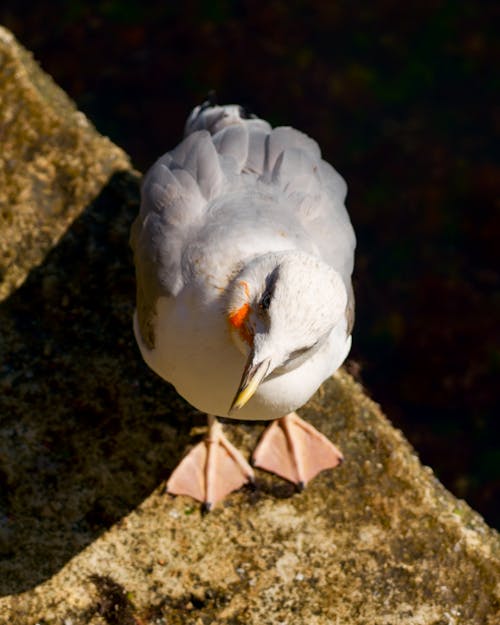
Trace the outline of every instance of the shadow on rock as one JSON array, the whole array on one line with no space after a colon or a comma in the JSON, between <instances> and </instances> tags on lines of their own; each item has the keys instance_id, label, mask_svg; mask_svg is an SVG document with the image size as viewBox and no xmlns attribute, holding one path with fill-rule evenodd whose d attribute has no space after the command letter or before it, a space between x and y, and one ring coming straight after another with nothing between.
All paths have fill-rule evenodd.
<instances>
[{"instance_id":1,"label":"shadow on rock","mask_svg":"<svg viewBox=\"0 0 500 625\"><path fill-rule=\"evenodd\" d=\"M192 412L167 384L146 369L136 347L131 322L134 298L134 274L128 240L129 227L139 207L139 178L128 172L115 175L92 205L72 225L41 266L33 270L24 285L0 306L1 345L0 355L0 595L18 593L36 585L53 575L73 556L142 501L162 481L177 462L188 439Z\"/></svg>"}]
</instances>

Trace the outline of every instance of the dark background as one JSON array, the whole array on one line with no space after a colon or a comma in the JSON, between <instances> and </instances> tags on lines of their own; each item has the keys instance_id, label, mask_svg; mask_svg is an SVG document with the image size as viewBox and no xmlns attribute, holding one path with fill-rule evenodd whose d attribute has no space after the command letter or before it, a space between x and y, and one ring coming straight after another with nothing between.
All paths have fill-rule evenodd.
<instances>
[{"instance_id":1,"label":"dark background","mask_svg":"<svg viewBox=\"0 0 500 625\"><path fill-rule=\"evenodd\" d=\"M493 45L499 18L498 3L433 1L313 2L212 2L199 0L180 3L115 0L104 2L55 1L46 3L6 0L0 6L0 22L11 30L92 120L98 129L129 152L135 166L143 171L161 154L179 142L187 112L214 88L221 103L241 102L273 124L293 125L318 140L325 156L349 182L348 206L358 239L356 271L357 321L349 366L448 488L481 512L490 524L500 527L500 444L497 393L500 353L499 199L500 169L494 150L500 119L497 96L499 56Z\"/></svg>"}]
</instances>

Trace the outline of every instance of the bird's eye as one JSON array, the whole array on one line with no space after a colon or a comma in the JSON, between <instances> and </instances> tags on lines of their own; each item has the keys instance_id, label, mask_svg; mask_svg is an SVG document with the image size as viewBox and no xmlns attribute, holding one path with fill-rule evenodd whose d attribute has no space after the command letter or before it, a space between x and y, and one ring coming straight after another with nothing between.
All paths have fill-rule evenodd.
<instances>
[{"instance_id":1,"label":"bird's eye","mask_svg":"<svg viewBox=\"0 0 500 625\"><path fill-rule=\"evenodd\" d=\"M271 294L267 291L262 298L261 302L260 303L260 307L264 310L268 310L270 306L271 300Z\"/></svg>"}]
</instances>

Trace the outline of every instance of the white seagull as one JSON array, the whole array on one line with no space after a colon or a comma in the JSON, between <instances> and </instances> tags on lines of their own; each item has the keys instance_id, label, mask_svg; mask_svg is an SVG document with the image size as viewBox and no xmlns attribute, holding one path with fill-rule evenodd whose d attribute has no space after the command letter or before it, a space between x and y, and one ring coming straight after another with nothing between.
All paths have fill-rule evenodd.
<instances>
[{"instance_id":1,"label":"white seagull","mask_svg":"<svg viewBox=\"0 0 500 625\"><path fill-rule=\"evenodd\" d=\"M342 459L342 453L324 436L295 413L340 366L349 352L354 314L354 301L351 282L356 239L345 207L346 185L342 177L323 159L316 141L289 126L275 128L236 105L219 106L206 102L193 110L186 123L184 141L156 161L143 180L141 210L130 231L137 277L137 302L133 329L144 360L160 376L172 384L191 405L208 414L208 435L181 460L166 484L169 493L194 497L208 508L255 477L251 466L225 436L217 416L249 420L274 420L265 431L253 455L253 465L274 473L302 487L322 469L335 467Z\"/></svg>"}]
</instances>

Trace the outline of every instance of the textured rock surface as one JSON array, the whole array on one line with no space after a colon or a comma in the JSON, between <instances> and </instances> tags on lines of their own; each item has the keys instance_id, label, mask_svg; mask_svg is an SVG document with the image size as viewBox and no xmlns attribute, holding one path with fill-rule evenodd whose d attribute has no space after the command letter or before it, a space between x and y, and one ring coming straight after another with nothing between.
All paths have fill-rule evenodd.
<instances>
[{"instance_id":1,"label":"textured rock surface","mask_svg":"<svg viewBox=\"0 0 500 625\"><path fill-rule=\"evenodd\" d=\"M189 429L205 420L177 397L171 388L144 368L134 344L130 324L134 290L128 230L137 208L139 178L132 171L116 174L78 217L27 280L0 305L0 622L12 625L130 625L190 623L265 624L409 624L413 625L496 624L500 618L500 545L498 536L468 506L452 497L417 459L408 444L345 372L330 381L301 413L339 445L347 458L342 468L319 475L301 495L281 480L259 472L257 489L238 492L206 517L188 499L164 496L162 482L187 445L196 439ZM80 179L63 186L51 185L57 204L70 212L53 217L54 233L38 241L40 258L75 213L73 184L83 185L80 197L93 197L98 187L80 177L93 154L85 153L72 174ZM263 426L227 424L230 439L249 452ZM67 148L64 132L57 130L50 140L62 153ZM45 99L33 115L50 118L53 104ZM110 161L118 149L108 143Z\"/></svg>"},{"instance_id":2,"label":"textured rock surface","mask_svg":"<svg viewBox=\"0 0 500 625\"><path fill-rule=\"evenodd\" d=\"M66 95L37 65L26 50L16 42L11 33L0 26L0 300L22 283L31 267L39 263L71 222L95 195L113 172L130 167L126 154L106 138L98 134L84 115L78 111Z\"/></svg>"}]
</instances>

